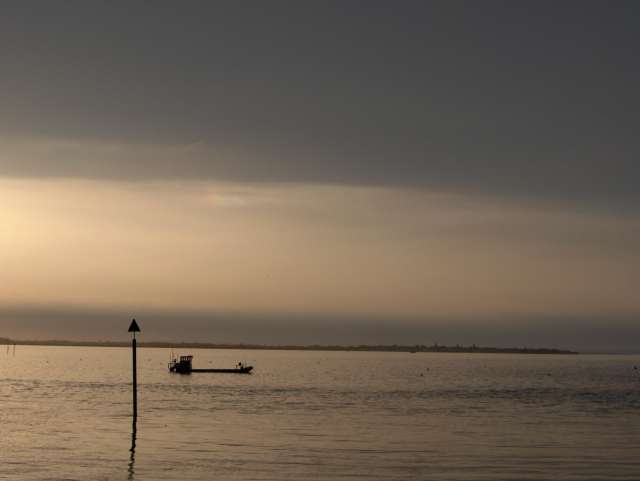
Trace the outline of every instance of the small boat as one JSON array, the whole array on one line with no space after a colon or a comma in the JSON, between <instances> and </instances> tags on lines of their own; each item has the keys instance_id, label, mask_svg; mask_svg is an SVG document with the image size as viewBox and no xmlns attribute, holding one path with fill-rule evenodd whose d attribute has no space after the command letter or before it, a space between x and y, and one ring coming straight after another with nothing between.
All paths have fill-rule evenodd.
<instances>
[{"instance_id":1,"label":"small boat","mask_svg":"<svg viewBox=\"0 0 640 481\"><path fill-rule=\"evenodd\" d=\"M251 373L253 366L249 366L245 365L241 362L238 363L237 367L233 368L225 368L197 369L192 367L193 355L186 355L184 356L179 356L179 359L173 358L168 366L170 372L182 374L190 374L195 372L216 373L224 373L247 374Z\"/></svg>"}]
</instances>

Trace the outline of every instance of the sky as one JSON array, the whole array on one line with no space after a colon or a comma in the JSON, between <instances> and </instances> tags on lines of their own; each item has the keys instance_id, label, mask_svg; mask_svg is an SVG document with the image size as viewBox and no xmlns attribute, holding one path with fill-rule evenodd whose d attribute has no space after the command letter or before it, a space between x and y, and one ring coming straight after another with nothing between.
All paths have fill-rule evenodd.
<instances>
[{"instance_id":1,"label":"sky","mask_svg":"<svg viewBox=\"0 0 640 481\"><path fill-rule=\"evenodd\" d=\"M635 129L640 105L638 6L636 2L421 2L351 1L327 2L21 2L3 2L0 28L0 338L125 340L129 318L138 318L146 340L270 343L451 343L561 347L587 350L638 351L640 270L640 146Z\"/></svg>"}]
</instances>

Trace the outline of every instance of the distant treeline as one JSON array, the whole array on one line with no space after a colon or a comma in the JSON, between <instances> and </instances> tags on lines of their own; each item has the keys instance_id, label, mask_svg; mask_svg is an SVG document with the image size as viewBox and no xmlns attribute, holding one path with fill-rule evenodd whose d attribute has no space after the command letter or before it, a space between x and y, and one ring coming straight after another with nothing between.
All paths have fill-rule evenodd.
<instances>
[{"instance_id":1,"label":"distant treeline","mask_svg":"<svg viewBox=\"0 0 640 481\"><path fill-rule=\"evenodd\" d=\"M528 354L579 354L573 351L550 348L539 348L517 347L503 348L478 346L474 344L466 346L458 344L454 346L440 345L436 343L432 345L336 345L272 345L250 344L224 344L189 342L178 343L162 342L139 342L137 346L150 348L201 349L288 350L335 351L402 352L417 353L421 352L454 353L505 353ZM96 341L71 341L59 340L37 341L12 341L8 339L0 339L0 343L9 344L30 345L65 346L110 347L124 347L129 346L130 342Z\"/></svg>"}]
</instances>

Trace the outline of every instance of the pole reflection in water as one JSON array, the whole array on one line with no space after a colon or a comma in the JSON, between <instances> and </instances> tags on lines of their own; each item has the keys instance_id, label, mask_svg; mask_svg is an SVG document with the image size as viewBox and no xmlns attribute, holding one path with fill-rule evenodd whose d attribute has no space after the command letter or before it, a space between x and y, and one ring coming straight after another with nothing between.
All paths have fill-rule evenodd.
<instances>
[{"instance_id":1,"label":"pole reflection in water","mask_svg":"<svg viewBox=\"0 0 640 481\"><path fill-rule=\"evenodd\" d=\"M137 426L137 419L138 418L134 417L132 423L131 442L130 455L130 459L128 465L128 481L133 481L135 472L134 470L135 466L135 450L136 446Z\"/></svg>"}]
</instances>

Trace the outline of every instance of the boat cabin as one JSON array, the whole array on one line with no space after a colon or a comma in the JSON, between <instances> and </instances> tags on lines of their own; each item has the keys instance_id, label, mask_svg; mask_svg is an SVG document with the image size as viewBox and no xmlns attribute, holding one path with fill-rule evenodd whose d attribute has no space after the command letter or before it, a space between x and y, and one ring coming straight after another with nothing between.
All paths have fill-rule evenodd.
<instances>
[{"instance_id":1,"label":"boat cabin","mask_svg":"<svg viewBox=\"0 0 640 481\"><path fill-rule=\"evenodd\" d=\"M192 370L192 365L193 355L185 355L179 357L179 361L174 358L169 365L169 369L171 372L184 373L190 373Z\"/></svg>"}]
</instances>

